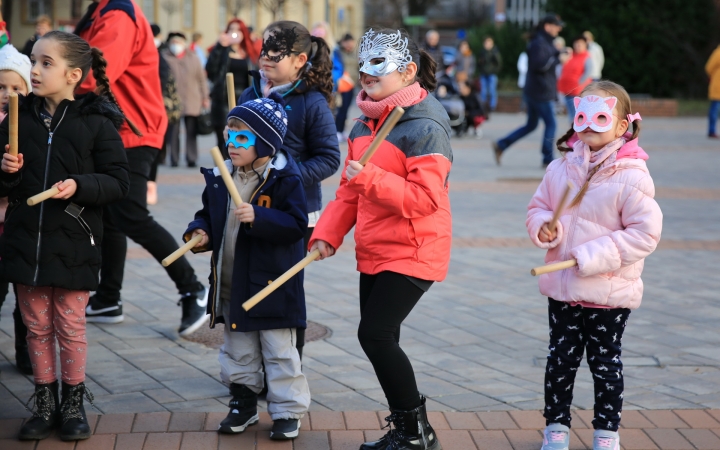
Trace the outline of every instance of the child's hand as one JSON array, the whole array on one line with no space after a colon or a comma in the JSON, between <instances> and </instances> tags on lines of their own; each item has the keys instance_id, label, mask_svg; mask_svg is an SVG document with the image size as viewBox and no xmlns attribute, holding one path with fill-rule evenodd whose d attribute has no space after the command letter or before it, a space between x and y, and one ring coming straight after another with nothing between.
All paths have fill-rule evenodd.
<instances>
[{"instance_id":1,"label":"child's hand","mask_svg":"<svg viewBox=\"0 0 720 450\"><path fill-rule=\"evenodd\" d=\"M548 227L549 223L545 223L541 228L538 235L540 242L546 243L554 241L557 237L557 230L551 232Z\"/></svg>"},{"instance_id":2,"label":"child's hand","mask_svg":"<svg viewBox=\"0 0 720 450\"><path fill-rule=\"evenodd\" d=\"M209 242L209 238L207 234L204 230L200 229L197 229L193 230L191 238L193 238L198 235L199 235L203 236L200 242L194 246L194 248L199 249L203 248L207 246Z\"/></svg>"},{"instance_id":3,"label":"child's hand","mask_svg":"<svg viewBox=\"0 0 720 450\"><path fill-rule=\"evenodd\" d=\"M55 199L68 199L72 197L75 193L77 189L77 184L75 180L71 179L68 179L61 182L56 183L52 186L59 188L60 192L51 198Z\"/></svg>"},{"instance_id":4,"label":"child's hand","mask_svg":"<svg viewBox=\"0 0 720 450\"><path fill-rule=\"evenodd\" d=\"M20 153L16 156L9 154L9 145L6 145L5 149L6 153L4 153L2 160L1 169L3 172L10 173L16 173L23 167L24 161L23 155Z\"/></svg>"},{"instance_id":5,"label":"child's hand","mask_svg":"<svg viewBox=\"0 0 720 450\"><path fill-rule=\"evenodd\" d=\"M242 203L235 211L235 215L237 220L243 223L253 223L255 219L254 209L252 205L248 203Z\"/></svg>"},{"instance_id":6,"label":"child's hand","mask_svg":"<svg viewBox=\"0 0 720 450\"><path fill-rule=\"evenodd\" d=\"M350 180L361 172L364 167L364 166L359 163L359 162L350 160L348 164L346 171L346 176L348 180Z\"/></svg>"},{"instance_id":7,"label":"child's hand","mask_svg":"<svg viewBox=\"0 0 720 450\"><path fill-rule=\"evenodd\" d=\"M316 240L313 244L310 250L311 252L316 250L320 250L320 255L316 258L316 262L332 256L335 254L335 249L328 242L321 240Z\"/></svg>"}]
</instances>

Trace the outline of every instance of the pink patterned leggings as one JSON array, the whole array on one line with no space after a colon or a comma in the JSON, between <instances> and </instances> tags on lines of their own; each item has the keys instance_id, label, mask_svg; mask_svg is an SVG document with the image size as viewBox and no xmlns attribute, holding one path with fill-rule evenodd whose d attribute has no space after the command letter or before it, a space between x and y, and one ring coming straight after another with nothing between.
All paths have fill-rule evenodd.
<instances>
[{"instance_id":1,"label":"pink patterned leggings","mask_svg":"<svg viewBox=\"0 0 720 450\"><path fill-rule=\"evenodd\" d=\"M48 384L57 380L56 369L56 354L55 337L60 344L61 376L63 381L71 385L77 385L85 380L86 356L87 351L85 309L89 299L89 291L74 291L60 288L46 287L35 287L17 284L18 302L23 320L28 329L27 341L36 384Z\"/></svg>"}]
</instances>

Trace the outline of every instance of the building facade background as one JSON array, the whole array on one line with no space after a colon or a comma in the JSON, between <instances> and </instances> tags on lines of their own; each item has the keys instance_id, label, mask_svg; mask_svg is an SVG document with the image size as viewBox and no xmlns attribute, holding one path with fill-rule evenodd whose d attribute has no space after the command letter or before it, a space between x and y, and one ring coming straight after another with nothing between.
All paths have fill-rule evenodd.
<instances>
[{"instance_id":1,"label":"building facade background","mask_svg":"<svg viewBox=\"0 0 720 450\"><path fill-rule=\"evenodd\" d=\"M330 24L335 40L348 31L357 38L364 31L364 0L133 0L141 6L149 21L156 23L161 27L164 37L170 31L181 31L189 35L196 30L204 35L204 44L210 47L231 18L237 17L259 31L274 20L294 20L308 27L319 21L326 21ZM3 0L4 19L7 23L11 38L15 46L20 46L34 34L34 22L36 17L42 14L49 15L53 20L55 29L72 30L75 23L81 18L91 1L87 0Z\"/></svg>"}]
</instances>

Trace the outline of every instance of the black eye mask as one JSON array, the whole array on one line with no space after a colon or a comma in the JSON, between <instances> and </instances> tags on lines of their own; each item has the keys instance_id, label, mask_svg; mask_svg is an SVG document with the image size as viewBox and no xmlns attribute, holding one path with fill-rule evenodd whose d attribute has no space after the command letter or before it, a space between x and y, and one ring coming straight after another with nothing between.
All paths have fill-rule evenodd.
<instances>
[{"instance_id":1,"label":"black eye mask","mask_svg":"<svg viewBox=\"0 0 720 450\"><path fill-rule=\"evenodd\" d=\"M275 63L277 63L287 56L293 53L297 53L292 50L297 39L297 35L294 30L294 28L290 29L272 30L263 42L260 57L264 57ZM269 56L268 52L278 53L273 56Z\"/></svg>"}]
</instances>

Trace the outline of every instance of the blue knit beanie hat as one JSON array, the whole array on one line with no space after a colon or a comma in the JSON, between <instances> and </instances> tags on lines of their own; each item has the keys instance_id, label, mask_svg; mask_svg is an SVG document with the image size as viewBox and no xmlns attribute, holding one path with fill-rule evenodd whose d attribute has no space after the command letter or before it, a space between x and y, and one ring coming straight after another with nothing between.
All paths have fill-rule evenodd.
<instances>
[{"instance_id":1,"label":"blue knit beanie hat","mask_svg":"<svg viewBox=\"0 0 720 450\"><path fill-rule=\"evenodd\" d=\"M259 98L248 101L232 109L226 119L235 118L245 123L257 137L255 148L259 158L274 155L281 146L286 133L288 120L284 107L284 102L281 96L272 92L268 98Z\"/></svg>"}]
</instances>

